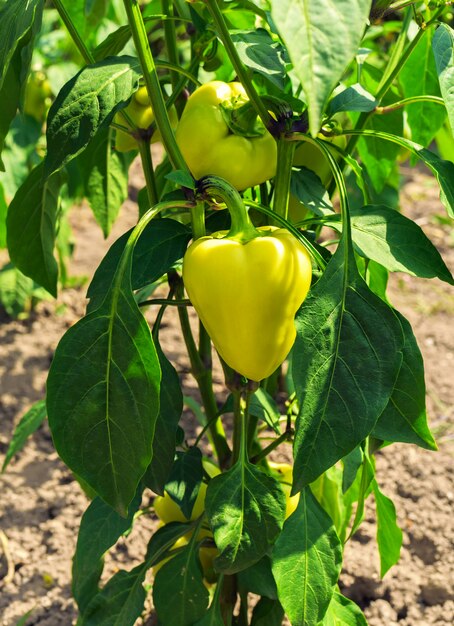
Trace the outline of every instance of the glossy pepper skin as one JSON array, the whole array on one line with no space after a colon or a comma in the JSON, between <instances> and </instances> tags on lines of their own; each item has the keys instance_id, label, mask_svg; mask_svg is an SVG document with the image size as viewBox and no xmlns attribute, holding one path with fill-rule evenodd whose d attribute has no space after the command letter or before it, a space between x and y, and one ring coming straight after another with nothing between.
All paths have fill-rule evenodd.
<instances>
[{"instance_id":1,"label":"glossy pepper skin","mask_svg":"<svg viewBox=\"0 0 454 626\"><path fill-rule=\"evenodd\" d=\"M206 175L214 175L225 179L239 191L262 183L275 175L277 153L276 142L266 129L262 136L248 137L233 134L226 123L221 107L222 103L240 106L246 103L248 99L243 87L239 82L227 83L219 81L212 81L198 88L190 97L185 107L176 131L176 139L185 160L194 177L198 179Z\"/></svg>"},{"instance_id":2,"label":"glossy pepper skin","mask_svg":"<svg viewBox=\"0 0 454 626\"><path fill-rule=\"evenodd\" d=\"M238 239L226 237L224 230L196 240L189 246L183 261L183 278L189 297L220 355L229 366L250 380L259 381L272 374L288 355L296 336L294 317L310 287L312 270L310 256L300 242L285 229L266 226L257 229L258 235L243 243Z\"/></svg>"},{"instance_id":3,"label":"glossy pepper skin","mask_svg":"<svg viewBox=\"0 0 454 626\"><path fill-rule=\"evenodd\" d=\"M154 113L150 104L146 87L144 86L139 88L132 98L125 110L138 129L147 129L155 121ZM137 142L133 136L118 129L117 128L116 133L115 147L117 151L124 152L137 149ZM169 112L169 116L172 126L175 127L177 123L177 117L175 109L171 108ZM161 141L161 133L156 129L150 140L151 144ZM116 123L127 126L126 122L120 114L116 114L114 119Z\"/></svg>"}]
</instances>

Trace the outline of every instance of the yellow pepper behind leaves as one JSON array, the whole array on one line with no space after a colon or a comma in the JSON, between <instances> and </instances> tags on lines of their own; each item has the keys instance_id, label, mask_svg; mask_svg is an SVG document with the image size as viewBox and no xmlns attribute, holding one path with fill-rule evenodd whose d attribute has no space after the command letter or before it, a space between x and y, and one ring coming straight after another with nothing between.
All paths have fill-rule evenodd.
<instances>
[{"instance_id":1,"label":"yellow pepper behind leaves","mask_svg":"<svg viewBox=\"0 0 454 626\"><path fill-rule=\"evenodd\" d=\"M176 138L183 156L195 178L198 179L206 175L214 175L225 179L239 191L262 183L275 175L277 154L276 142L269 132L263 129L263 135L250 137L233 134L225 120L221 107L222 104L233 103L233 107L245 104L248 100L246 93L240 82L226 83L219 81L212 81L198 88L190 97L185 107L176 131Z\"/></svg>"},{"instance_id":2,"label":"yellow pepper behind leaves","mask_svg":"<svg viewBox=\"0 0 454 626\"><path fill-rule=\"evenodd\" d=\"M136 92L125 110L138 129L147 129L155 121L154 113L150 104L146 87L142 86ZM126 152L137 148L137 142L133 136L127 133L117 129L116 134L115 149L120 152ZM173 128L175 128L178 120L175 108L172 107L169 112L169 117ZM159 130L155 130L150 140L151 144L161 141L161 135ZM125 120L120 113L116 113L114 121L123 126L128 126Z\"/></svg>"}]
</instances>

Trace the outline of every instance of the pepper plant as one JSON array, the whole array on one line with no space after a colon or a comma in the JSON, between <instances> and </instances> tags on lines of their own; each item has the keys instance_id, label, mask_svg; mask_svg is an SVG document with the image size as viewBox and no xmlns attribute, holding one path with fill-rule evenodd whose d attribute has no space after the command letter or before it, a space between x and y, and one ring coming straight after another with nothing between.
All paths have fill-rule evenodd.
<instances>
[{"instance_id":1,"label":"pepper plant","mask_svg":"<svg viewBox=\"0 0 454 626\"><path fill-rule=\"evenodd\" d=\"M399 157L432 170L449 216L454 217L454 176L452 128L454 124L454 58L451 2L443 1L299 0L170 0L95 2L53 0L53 10L41 0L0 1L0 147L12 140L7 130L27 122L22 110L43 17L49 10L69 34L79 67L55 95L45 123L46 149L32 164L9 205L5 225L9 256L17 269L55 296L62 270L54 252L64 203L86 196L106 237L126 196L129 164L139 154L145 182L138 199L137 225L114 242L95 273L87 290L87 313L60 340L49 372L46 402L34 407L20 423L4 465L47 414L56 450L92 499L81 521L74 560L72 588L81 626L100 624L134 625L149 593L162 626L244 624L278 626L286 616L293 626L365 625L364 613L339 590L343 548L360 526L368 496L374 499L382 576L398 561L402 537L393 503L381 490L374 459L377 451L398 441L436 450L426 417L423 361L409 322L390 303L386 293L389 271L454 282L438 251L416 223L399 211ZM121 570L101 586L104 555L141 515L157 515L161 522L151 537L144 537L144 560L132 570ZM169 307L175 307L199 396L184 400L178 372L160 346ZM224 393L216 398L213 390L213 362L225 378ZM160 161L149 146L157 140L163 145Z\"/></svg>"}]
</instances>

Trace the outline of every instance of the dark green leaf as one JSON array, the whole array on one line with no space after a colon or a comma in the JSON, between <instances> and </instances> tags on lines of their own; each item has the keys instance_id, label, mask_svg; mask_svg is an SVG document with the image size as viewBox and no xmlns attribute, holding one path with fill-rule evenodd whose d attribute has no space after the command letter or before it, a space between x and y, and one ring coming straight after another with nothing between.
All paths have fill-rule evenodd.
<instances>
[{"instance_id":1,"label":"dark green leaf","mask_svg":"<svg viewBox=\"0 0 454 626\"><path fill-rule=\"evenodd\" d=\"M334 209L328 193L326 189L323 185L320 179L312 170L303 167L292 171L290 187L291 193L311 211L316 215L323 216L333 213Z\"/></svg>"},{"instance_id":2,"label":"dark green leaf","mask_svg":"<svg viewBox=\"0 0 454 626\"><path fill-rule=\"evenodd\" d=\"M220 604L218 594L219 596L220 583L217 584L215 595L208 610L204 616L200 620L196 622L195 626L224 626L225 623L222 616Z\"/></svg>"},{"instance_id":3,"label":"dark green leaf","mask_svg":"<svg viewBox=\"0 0 454 626\"><path fill-rule=\"evenodd\" d=\"M6 237L6 225L7 209L8 209L5 197L5 191L3 186L0 181L0 249L5 249L7 244Z\"/></svg>"},{"instance_id":4,"label":"dark green leaf","mask_svg":"<svg viewBox=\"0 0 454 626\"><path fill-rule=\"evenodd\" d=\"M146 564L142 563L130 571L120 570L110 579L100 592L94 597L80 621L80 626L133 626L143 611L146 597L146 593L143 584L147 570Z\"/></svg>"},{"instance_id":5,"label":"dark green leaf","mask_svg":"<svg viewBox=\"0 0 454 626\"><path fill-rule=\"evenodd\" d=\"M162 374L160 393L160 410L155 429L155 434L153 442L153 454L151 463L146 472L144 478L145 484L156 493L163 495L165 485L169 477L173 464L176 444L177 426L183 410L183 398L178 373L164 354L156 337L155 342Z\"/></svg>"},{"instance_id":6,"label":"dark green leaf","mask_svg":"<svg viewBox=\"0 0 454 626\"><path fill-rule=\"evenodd\" d=\"M129 25L121 26L116 30L112 32L97 46L93 52L93 54L95 61L100 61L110 56L118 55L123 49L131 37L131 30Z\"/></svg>"},{"instance_id":7,"label":"dark green leaf","mask_svg":"<svg viewBox=\"0 0 454 626\"><path fill-rule=\"evenodd\" d=\"M18 190L9 207L7 221L7 238L10 257L14 264L25 274L41 285L55 297L57 293L58 266L53 254L56 233L55 228L59 198L59 193L62 182L60 174L43 181L43 166L41 164L32 170L23 184Z\"/></svg>"},{"instance_id":8,"label":"dark green leaf","mask_svg":"<svg viewBox=\"0 0 454 626\"><path fill-rule=\"evenodd\" d=\"M251 399L249 409L250 414L265 422L268 426L278 434L281 434L280 427L280 411L274 399L265 391L259 387Z\"/></svg>"},{"instance_id":9,"label":"dark green leaf","mask_svg":"<svg viewBox=\"0 0 454 626\"><path fill-rule=\"evenodd\" d=\"M86 196L96 219L102 230L105 237L107 237L122 205L128 194L128 170L131 160L131 155L114 151L111 144L111 129L107 127L101 129L90 143L80 159L85 175Z\"/></svg>"},{"instance_id":10,"label":"dark green leaf","mask_svg":"<svg viewBox=\"0 0 454 626\"><path fill-rule=\"evenodd\" d=\"M352 212L352 236L354 245L358 253L366 258L372 259L390 271L402 271L414 276L429 278L437 277L453 285L454 280L449 270L446 266L439 252L417 224L397 211L384 206L372 206L368 205ZM341 222L329 224L338 229Z\"/></svg>"},{"instance_id":11,"label":"dark green leaf","mask_svg":"<svg viewBox=\"0 0 454 626\"><path fill-rule=\"evenodd\" d=\"M100 498L96 497L91 503L83 515L80 525L76 549L73 560L72 571L72 592L81 613L84 613L89 604L98 591L98 584L104 565L103 557L107 550L113 546L119 538L131 528L134 516L140 505L142 496L140 489L131 505L127 517L122 517Z\"/></svg>"},{"instance_id":12,"label":"dark green leaf","mask_svg":"<svg viewBox=\"0 0 454 626\"><path fill-rule=\"evenodd\" d=\"M110 289L100 307L90 313L67 332L57 348L49 374L47 403L49 420L56 448L62 458L75 473L80 476L111 506L124 515L142 477L151 460L155 423L159 410L160 366L149 327L139 310L132 295L130 279L134 241L130 241L125 249Z\"/></svg>"},{"instance_id":13,"label":"dark green leaf","mask_svg":"<svg viewBox=\"0 0 454 626\"><path fill-rule=\"evenodd\" d=\"M150 540L147 547L146 558L149 567L153 566L161 561L168 550L172 548L177 539L188 533L192 526L189 524L185 524L178 522L172 522L166 524L158 529L153 535Z\"/></svg>"},{"instance_id":14,"label":"dark green leaf","mask_svg":"<svg viewBox=\"0 0 454 626\"><path fill-rule=\"evenodd\" d=\"M164 176L165 178L175 183L176 184L189 189L195 189L195 182L191 175L187 172L180 170L176 170L178 171L173 171Z\"/></svg>"},{"instance_id":15,"label":"dark green leaf","mask_svg":"<svg viewBox=\"0 0 454 626\"><path fill-rule=\"evenodd\" d=\"M330 0L319 0L315 3L304 0L273 0L271 12L272 17L287 48L293 65L296 77L300 80L308 103L311 135L315 137L320 128L322 115L330 95L348 65L355 56L368 19L371 0L339 0L334 3Z\"/></svg>"},{"instance_id":16,"label":"dark green leaf","mask_svg":"<svg viewBox=\"0 0 454 626\"><path fill-rule=\"evenodd\" d=\"M322 276L312 290L296 317L297 336L293 350L292 373L300 409L296 422L294 446L294 490L298 491L351 451L370 433L389 400L402 360L403 333L399 321L390 308L369 290L357 271L353 250L343 238Z\"/></svg>"},{"instance_id":17,"label":"dark green leaf","mask_svg":"<svg viewBox=\"0 0 454 626\"><path fill-rule=\"evenodd\" d=\"M1 472L3 473L14 455L18 453L24 446L29 436L35 432L41 425L47 416L45 400L41 400L37 402L23 415L15 429L4 459Z\"/></svg>"},{"instance_id":18,"label":"dark green leaf","mask_svg":"<svg viewBox=\"0 0 454 626\"><path fill-rule=\"evenodd\" d=\"M401 530L397 524L396 510L393 502L381 492L375 479L373 482L373 489L376 506L377 524L377 542L380 558L380 574L382 578L389 569L399 561L403 535Z\"/></svg>"},{"instance_id":19,"label":"dark green leaf","mask_svg":"<svg viewBox=\"0 0 454 626\"><path fill-rule=\"evenodd\" d=\"M451 127L454 128L454 91L453 87L454 81L454 30L447 24L441 23L435 32L432 43L436 67L441 90L447 109Z\"/></svg>"},{"instance_id":20,"label":"dark green leaf","mask_svg":"<svg viewBox=\"0 0 454 626\"><path fill-rule=\"evenodd\" d=\"M269 32L262 28L246 31L231 31L232 40L242 62L251 69L265 76L280 89L284 89L285 62L286 63L284 48L279 43L274 41Z\"/></svg>"},{"instance_id":21,"label":"dark green leaf","mask_svg":"<svg viewBox=\"0 0 454 626\"><path fill-rule=\"evenodd\" d=\"M355 111L368 112L373 110L378 104L378 100L358 83L346 88L335 95L329 103L329 114L331 115L343 111Z\"/></svg>"},{"instance_id":22,"label":"dark green leaf","mask_svg":"<svg viewBox=\"0 0 454 626\"><path fill-rule=\"evenodd\" d=\"M350 536L354 535L361 523L363 519L365 502L372 490L372 484L375 474L375 469L370 457L364 453L361 471L359 478L358 490L356 494L354 489L346 493L346 501L349 502L357 501L357 506L354 519L350 531Z\"/></svg>"},{"instance_id":23,"label":"dark green leaf","mask_svg":"<svg viewBox=\"0 0 454 626\"><path fill-rule=\"evenodd\" d=\"M134 250L131 283L134 290L139 289L153 282L162 276L177 261L183 256L191 236L189 229L175 220L165 218L158 220L153 220L147 225ZM87 295L90 299L89 312L101 304L105 297L112 280L129 236L132 231L130 230L119 238L111 247L97 269L88 290Z\"/></svg>"},{"instance_id":24,"label":"dark green leaf","mask_svg":"<svg viewBox=\"0 0 454 626\"><path fill-rule=\"evenodd\" d=\"M367 626L367 622L365 617L361 610L353 601L339 593L338 591L335 591L325 616L319 626Z\"/></svg>"},{"instance_id":25,"label":"dark green leaf","mask_svg":"<svg viewBox=\"0 0 454 626\"><path fill-rule=\"evenodd\" d=\"M126 56L106 59L95 64L86 66L63 87L49 110L47 126L47 153L45 161L45 177L49 176L60 169L84 150L99 130L108 126L111 122L116 112L126 106L132 95L138 88L140 73L137 59Z\"/></svg>"},{"instance_id":26,"label":"dark green leaf","mask_svg":"<svg viewBox=\"0 0 454 626\"><path fill-rule=\"evenodd\" d=\"M198 557L196 541L191 541L188 546L163 565L156 576L153 588L153 601L161 626L190 626L204 615L209 602L209 594L203 582L202 569Z\"/></svg>"},{"instance_id":27,"label":"dark green leaf","mask_svg":"<svg viewBox=\"0 0 454 626\"><path fill-rule=\"evenodd\" d=\"M166 485L166 490L171 498L179 507L185 517L189 520L203 479L202 454L199 448L193 447L184 452L177 452L176 456L169 479Z\"/></svg>"},{"instance_id":28,"label":"dark green leaf","mask_svg":"<svg viewBox=\"0 0 454 626\"><path fill-rule=\"evenodd\" d=\"M254 608L251 621L251 626L282 626L284 615L284 610L278 600L274 600L264 597L266 598L261 598Z\"/></svg>"},{"instance_id":29,"label":"dark green leaf","mask_svg":"<svg viewBox=\"0 0 454 626\"><path fill-rule=\"evenodd\" d=\"M297 509L286 521L282 532L277 541L273 551L273 572L277 586L279 599L293 626L305 626L318 623L323 617L331 600L341 570L342 558L342 547L331 520L312 494L309 487L302 491Z\"/></svg>"},{"instance_id":30,"label":"dark green leaf","mask_svg":"<svg viewBox=\"0 0 454 626\"><path fill-rule=\"evenodd\" d=\"M242 590L272 599L277 599L277 590L275 581L272 573L270 557L265 556L258 562L237 574L238 583L240 590Z\"/></svg>"},{"instance_id":31,"label":"dark green leaf","mask_svg":"<svg viewBox=\"0 0 454 626\"><path fill-rule=\"evenodd\" d=\"M433 29L427 29L424 35L419 41L401 70L400 77L400 84L405 98L423 95L429 95L440 96L440 89L432 47L432 37ZM411 136L412 140L427 147L443 124L446 117L446 112L443 106L430 102L423 101L408 105L406 109L408 124L411 130Z\"/></svg>"},{"instance_id":32,"label":"dark green leaf","mask_svg":"<svg viewBox=\"0 0 454 626\"><path fill-rule=\"evenodd\" d=\"M282 527L285 510L285 497L278 481L266 474L250 463L238 461L230 470L212 479L208 485L205 503L206 511L220 555L215 562L215 567L226 573L236 573L252 565L269 553Z\"/></svg>"},{"instance_id":33,"label":"dark green leaf","mask_svg":"<svg viewBox=\"0 0 454 626\"><path fill-rule=\"evenodd\" d=\"M21 66L21 53L19 49L14 55L9 66L3 86L0 89L0 97L2 104L2 108L0 118L0 171L5 171L5 166L1 156L10 125L16 114L21 92L21 82L20 78Z\"/></svg>"},{"instance_id":34,"label":"dark green leaf","mask_svg":"<svg viewBox=\"0 0 454 626\"><path fill-rule=\"evenodd\" d=\"M379 439L386 441L412 443L431 450L436 450L437 447L427 423L425 400L424 366L422 357L410 324L401 314L397 312L404 332L405 341L403 349L403 362L389 402L374 428L372 434Z\"/></svg>"}]
</instances>

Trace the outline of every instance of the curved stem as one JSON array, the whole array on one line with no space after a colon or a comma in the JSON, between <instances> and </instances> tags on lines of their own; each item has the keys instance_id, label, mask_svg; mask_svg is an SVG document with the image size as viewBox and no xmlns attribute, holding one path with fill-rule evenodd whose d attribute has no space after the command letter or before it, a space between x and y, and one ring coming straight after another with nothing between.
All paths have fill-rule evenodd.
<instances>
[{"instance_id":1,"label":"curved stem","mask_svg":"<svg viewBox=\"0 0 454 626\"><path fill-rule=\"evenodd\" d=\"M188 169L176 141L170 122L158 77L156 68L149 44L148 38L139 4L137 0L123 0L128 19L130 25L135 46L139 59L148 93L155 117L157 125L160 131L165 149L174 168L189 173Z\"/></svg>"},{"instance_id":2,"label":"curved stem","mask_svg":"<svg viewBox=\"0 0 454 626\"><path fill-rule=\"evenodd\" d=\"M260 98L253 85L247 70L241 61L236 49L231 38L230 33L218 4L218 0L204 0L216 26L221 40L226 50L232 64L239 79L246 91L249 98L266 128L269 126L272 119L266 107Z\"/></svg>"},{"instance_id":3,"label":"curved stem","mask_svg":"<svg viewBox=\"0 0 454 626\"><path fill-rule=\"evenodd\" d=\"M445 107L446 106L443 98L437 96L425 95L415 96L406 98L391 104L384 107L376 107L375 113L380 114L386 114L403 107L408 106L406 105L422 102L429 102L441 105Z\"/></svg>"},{"instance_id":4,"label":"curved stem","mask_svg":"<svg viewBox=\"0 0 454 626\"><path fill-rule=\"evenodd\" d=\"M287 219L288 215L288 205L290 184L293 160L296 144L295 142L286 140L283 136L277 141L277 169L275 179L275 183L273 203L273 210L279 215Z\"/></svg>"},{"instance_id":5,"label":"curved stem","mask_svg":"<svg viewBox=\"0 0 454 626\"><path fill-rule=\"evenodd\" d=\"M180 300L174 299L157 298L139 302L138 305L139 307L155 305L170 306L184 307L193 306L189 299L178 299Z\"/></svg>"},{"instance_id":6,"label":"curved stem","mask_svg":"<svg viewBox=\"0 0 454 626\"><path fill-rule=\"evenodd\" d=\"M231 228L227 236L229 239L236 239L242 242L246 242L255 237L260 235L253 225L240 195L236 189L231 186L228 182L221 178L216 176L206 176L199 181L198 190L201 195L205 198L213 197L219 199L227 205L231 218Z\"/></svg>"},{"instance_id":7,"label":"curved stem","mask_svg":"<svg viewBox=\"0 0 454 626\"><path fill-rule=\"evenodd\" d=\"M193 239L197 239L206 235L205 220L205 201L197 201L196 205L191 213L191 219L192 227Z\"/></svg>"}]
</instances>

